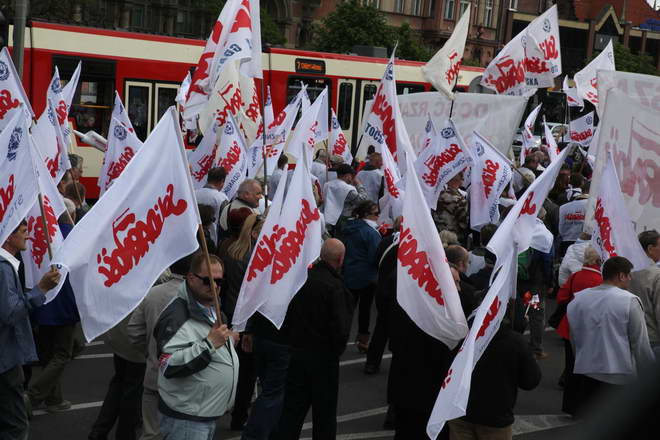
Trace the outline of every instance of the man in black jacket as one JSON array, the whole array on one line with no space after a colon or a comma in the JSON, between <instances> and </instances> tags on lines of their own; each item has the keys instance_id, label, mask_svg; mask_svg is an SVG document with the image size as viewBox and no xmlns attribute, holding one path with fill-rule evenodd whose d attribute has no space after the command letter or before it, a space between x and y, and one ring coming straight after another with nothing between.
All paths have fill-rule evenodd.
<instances>
[{"instance_id":1,"label":"man in black jacket","mask_svg":"<svg viewBox=\"0 0 660 440\"><path fill-rule=\"evenodd\" d=\"M307 281L293 299L288 310L287 317L291 355L286 384L284 402L278 430L277 438L281 440L294 440L299 438L308 409L313 406L313 440L335 439L339 375L339 358L345 349L351 328L353 308L352 294L345 288L339 272L343 263L345 248L339 240L330 239L325 241L321 250L321 260L309 270Z\"/></svg>"}]
</instances>

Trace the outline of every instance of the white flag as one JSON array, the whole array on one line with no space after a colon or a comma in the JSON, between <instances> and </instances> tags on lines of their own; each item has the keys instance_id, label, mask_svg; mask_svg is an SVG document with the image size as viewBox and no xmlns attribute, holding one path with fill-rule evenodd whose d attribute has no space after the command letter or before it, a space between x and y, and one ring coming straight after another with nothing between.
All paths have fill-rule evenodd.
<instances>
[{"instance_id":1,"label":"white flag","mask_svg":"<svg viewBox=\"0 0 660 440\"><path fill-rule=\"evenodd\" d=\"M60 265L63 277L67 272L75 295L84 333L88 341L110 329L130 313L141 301L163 270L175 261L195 251L198 247L196 235L200 221L184 152L176 113L173 107L166 112L152 132L145 144L126 167L121 175L69 234L59 252L55 255L53 264Z\"/></svg>"},{"instance_id":2,"label":"white flag","mask_svg":"<svg viewBox=\"0 0 660 440\"><path fill-rule=\"evenodd\" d=\"M548 154L551 162L557 158L559 154L559 149L557 143L553 134L551 130L547 124L544 119L544 132Z\"/></svg>"},{"instance_id":3,"label":"white flag","mask_svg":"<svg viewBox=\"0 0 660 440\"><path fill-rule=\"evenodd\" d=\"M267 318L279 329L283 322L290 301L307 280L307 267L319 257L322 243L320 213L313 196L311 176L305 158L301 158L296 167L285 200L284 195L287 185L279 185L251 257L240 291L233 317L233 325L236 330L243 330L248 319L257 311Z\"/></svg>"},{"instance_id":4,"label":"white flag","mask_svg":"<svg viewBox=\"0 0 660 440\"><path fill-rule=\"evenodd\" d=\"M425 202L418 180L410 177L415 175L413 161L409 158L407 162L406 195L403 205L403 222L401 228L397 258L397 301L416 325L429 335L439 340L451 349L467 334L468 328L459 297L445 254L442 243L429 210L424 208Z\"/></svg>"},{"instance_id":5,"label":"white flag","mask_svg":"<svg viewBox=\"0 0 660 440\"><path fill-rule=\"evenodd\" d=\"M220 136L219 149L219 162L218 166L223 167L227 173L222 190L230 201L236 193L241 182L245 181L247 170L246 149L244 140L238 129L238 126L232 115L230 115L224 127Z\"/></svg>"},{"instance_id":6,"label":"white flag","mask_svg":"<svg viewBox=\"0 0 660 440\"><path fill-rule=\"evenodd\" d=\"M39 192L42 196L43 206L47 227L45 232L39 200L37 200L27 214L26 219L28 230L27 249L21 252L25 270L25 281L26 287L31 288L35 286L46 272L50 270L50 258L48 252L48 242L53 253L58 251L64 241L58 222L59 216L63 214L66 209L64 203L55 183L45 165L44 161L32 139L30 139L30 145L34 168L39 188ZM58 286L46 292L46 302L50 301L58 292L64 282L63 276Z\"/></svg>"},{"instance_id":7,"label":"white flag","mask_svg":"<svg viewBox=\"0 0 660 440\"><path fill-rule=\"evenodd\" d=\"M515 291L517 275L517 255L509 252L486 295L475 313L475 318L468 334L444 378L427 426L427 434L431 439L435 439L447 421L465 416L470 393L472 374L474 368L498 329L506 311L509 299Z\"/></svg>"},{"instance_id":8,"label":"white flag","mask_svg":"<svg viewBox=\"0 0 660 440\"><path fill-rule=\"evenodd\" d=\"M423 193L430 209L435 209L439 195L449 181L469 165L469 158L461 137L452 121L448 120L437 129L437 134L429 147L422 151L415 162L415 168Z\"/></svg>"},{"instance_id":9,"label":"white flag","mask_svg":"<svg viewBox=\"0 0 660 440\"><path fill-rule=\"evenodd\" d=\"M576 88L571 88L568 83L568 75L566 75L563 81L562 90L565 94L568 105L572 107L577 107L584 108L584 103L582 99L578 97L577 90Z\"/></svg>"},{"instance_id":10,"label":"white flag","mask_svg":"<svg viewBox=\"0 0 660 440\"><path fill-rule=\"evenodd\" d=\"M29 134L27 121L30 116L24 108L19 112L15 112L0 134L0 243L4 243L8 237L24 219L30 209L37 199L38 186L35 174L28 140Z\"/></svg>"},{"instance_id":11,"label":"white flag","mask_svg":"<svg viewBox=\"0 0 660 440\"><path fill-rule=\"evenodd\" d=\"M15 114L26 111L30 114L30 118L34 116L34 112L31 107L30 102L26 94L22 85L21 79L15 68L6 45L0 52L0 131L3 131ZM22 103L24 106L24 110L20 108Z\"/></svg>"},{"instance_id":12,"label":"white flag","mask_svg":"<svg viewBox=\"0 0 660 440\"><path fill-rule=\"evenodd\" d=\"M612 39L611 38L605 49L584 68L574 75L574 80L576 84L577 92L579 98L591 102L594 106L598 106L599 102L597 83L597 75L598 71L616 71Z\"/></svg>"},{"instance_id":13,"label":"white flag","mask_svg":"<svg viewBox=\"0 0 660 440\"><path fill-rule=\"evenodd\" d=\"M189 90L191 82L191 75L189 71L185 77L180 86L176 96L175 101L181 106L185 105L185 100Z\"/></svg>"},{"instance_id":14,"label":"white flag","mask_svg":"<svg viewBox=\"0 0 660 440\"><path fill-rule=\"evenodd\" d=\"M350 147L337 118L335 111L333 108L331 118L331 131L329 137L329 152L331 156L341 156L344 163L351 164L353 160Z\"/></svg>"},{"instance_id":15,"label":"white flag","mask_svg":"<svg viewBox=\"0 0 660 440\"><path fill-rule=\"evenodd\" d=\"M535 227L538 214L549 192L554 185L557 176L566 157L573 148L566 147L559 155L528 188L508 213L487 245L487 248L497 256L497 266L499 267L504 256L513 249L516 256L529 248Z\"/></svg>"},{"instance_id":16,"label":"white flag","mask_svg":"<svg viewBox=\"0 0 660 440\"><path fill-rule=\"evenodd\" d=\"M59 125L66 145L70 147L71 139L71 129L68 122L68 116L73 98L75 94L81 71L81 62L79 62L69 82L62 88L58 68L56 67L47 92L47 101L50 100L56 112Z\"/></svg>"},{"instance_id":17,"label":"white flag","mask_svg":"<svg viewBox=\"0 0 660 440\"><path fill-rule=\"evenodd\" d=\"M45 162L46 167L57 185L60 181L66 171L71 168L66 146L66 141L63 134L53 102L49 98L46 103L46 108L39 118L32 132L32 136Z\"/></svg>"},{"instance_id":18,"label":"white flag","mask_svg":"<svg viewBox=\"0 0 660 440\"><path fill-rule=\"evenodd\" d=\"M594 127L594 113L593 111L575 120L570 121L569 126L569 132L570 140L584 146L590 145L594 135L595 130Z\"/></svg>"},{"instance_id":19,"label":"white flag","mask_svg":"<svg viewBox=\"0 0 660 440\"><path fill-rule=\"evenodd\" d=\"M612 155L608 152L608 157L603 171L597 196L593 219L594 225L591 244L599 253L603 261L615 256L621 256L627 258L634 266L635 271L641 270L649 266L652 262L642 248L637 237L624 200Z\"/></svg>"},{"instance_id":20,"label":"white flag","mask_svg":"<svg viewBox=\"0 0 660 440\"><path fill-rule=\"evenodd\" d=\"M383 144L379 145L383 163L382 168L384 185L383 186L384 193L379 201L380 213L378 221L380 224L385 223L393 224L394 220L402 214L404 195L404 190L401 186L402 180L401 174L387 146Z\"/></svg>"},{"instance_id":21,"label":"white flag","mask_svg":"<svg viewBox=\"0 0 660 440\"><path fill-rule=\"evenodd\" d=\"M314 148L318 138L323 135L318 133L325 131L327 139L327 119L328 110L327 87L318 96L314 102L308 109L304 110L288 145L287 152L296 158L297 162L306 157L308 162L307 166L311 169L311 164L313 160Z\"/></svg>"},{"instance_id":22,"label":"white flag","mask_svg":"<svg viewBox=\"0 0 660 440\"><path fill-rule=\"evenodd\" d=\"M499 219L499 198L506 186L511 181L513 172L511 162L477 132L475 131L471 151L473 159L471 174L470 197L470 227L475 230L488 223L497 223Z\"/></svg>"},{"instance_id":23,"label":"white flag","mask_svg":"<svg viewBox=\"0 0 660 440\"><path fill-rule=\"evenodd\" d=\"M444 94L450 99L454 98L453 88L456 85L463 56L470 25L470 20L471 4L468 2L468 6L460 19L454 28L452 34L441 49L436 53L422 69L424 76L436 89Z\"/></svg>"},{"instance_id":24,"label":"white flag","mask_svg":"<svg viewBox=\"0 0 660 440\"><path fill-rule=\"evenodd\" d=\"M522 145L520 153L520 163L522 167L524 164L525 158L527 154L530 150L536 146L535 139L533 133L536 119L541 108L542 104L539 104L528 116L525 121L522 131Z\"/></svg>"},{"instance_id":25,"label":"white flag","mask_svg":"<svg viewBox=\"0 0 660 440\"><path fill-rule=\"evenodd\" d=\"M203 137L196 149L189 153L188 160L194 189L202 188L206 184L208 173L213 166L217 163L217 156L219 147L218 138L220 128L218 124L218 120L214 120L204 133Z\"/></svg>"}]
</instances>

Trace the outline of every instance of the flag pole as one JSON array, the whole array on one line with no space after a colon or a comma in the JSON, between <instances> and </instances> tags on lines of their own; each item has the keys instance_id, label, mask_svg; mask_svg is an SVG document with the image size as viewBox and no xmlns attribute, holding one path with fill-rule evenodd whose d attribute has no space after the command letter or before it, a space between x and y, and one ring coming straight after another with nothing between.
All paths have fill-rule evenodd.
<instances>
[{"instance_id":1,"label":"flag pole","mask_svg":"<svg viewBox=\"0 0 660 440\"><path fill-rule=\"evenodd\" d=\"M266 210L268 207L268 193L270 189L267 183L267 171L266 148L266 136L265 113L265 89L264 85L265 79L262 73L261 86L262 124L262 154L263 160L264 180L265 194L264 201Z\"/></svg>"},{"instance_id":2,"label":"flag pole","mask_svg":"<svg viewBox=\"0 0 660 440\"><path fill-rule=\"evenodd\" d=\"M50 236L47 222L45 214L45 210L43 202L43 197L41 192L38 193L38 199L40 210L41 215L42 225L46 239L47 247L48 255L51 262L53 258Z\"/></svg>"},{"instance_id":3,"label":"flag pole","mask_svg":"<svg viewBox=\"0 0 660 440\"><path fill-rule=\"evenodd\" d=\"M211 272L211 262L205 235L203 230L203 226L200 223L198 226L198 237L201 244L207 270L210 282L210 286L213 293L213 298L214 306L216 314L216 325L222 325L221 311L218 296L218 290Z\"/></svg>"},{"instance_id":4,"label":"flag pole","mask_svg":"<svg viewBox=\"0 0 660 440\"><path fill-rule=\"evenodd\" d=\"M450 111L449 118L451 119L453 112L454 103L456 99L455 92L456 87L458 82L459 75L458 73L455 80L452 89L452 93L454 93L454 96L452 100L451 101ZM459 72L460 74L460 65L459 67Z\"/></svg>"}]
</instances>

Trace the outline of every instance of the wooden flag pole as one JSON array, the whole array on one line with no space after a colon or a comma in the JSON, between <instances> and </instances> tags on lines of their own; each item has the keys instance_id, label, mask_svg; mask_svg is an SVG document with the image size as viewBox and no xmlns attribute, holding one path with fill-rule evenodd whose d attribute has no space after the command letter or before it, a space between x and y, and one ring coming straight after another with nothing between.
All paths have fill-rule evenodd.
<instances>
[{"instance_id":1,"label":"wooden flag pole","mask_svg":"<svg viewBox=\"0 0 660 440\"><path fill-rule=\"evenodd\" d=\"M199 224L198 229L198 236L201 243L202 249L204 256L205 260L205 264L207 269L210 282L210 286L213 293L214 306L216 314L216 325L223 325L222 321L220 305L218 295L218 289L213 278L211 270L211 263L206 240L204 233L203 228L201 224Z\"/></svg>"},{"instance_id":2,"label":"wooden flag pole","mask_svg":"<svg viewBox=\"0 0 660 440\"><path fill-rule=\"evenodd\" d=\"M43 230L46 238L48 255L49 255L49 260L52 261L53 256L48 225L45 214L45 210L43 202L43 197L40 191L38 195L38 199L40 210Z\"/></svg>"}]
</instances>

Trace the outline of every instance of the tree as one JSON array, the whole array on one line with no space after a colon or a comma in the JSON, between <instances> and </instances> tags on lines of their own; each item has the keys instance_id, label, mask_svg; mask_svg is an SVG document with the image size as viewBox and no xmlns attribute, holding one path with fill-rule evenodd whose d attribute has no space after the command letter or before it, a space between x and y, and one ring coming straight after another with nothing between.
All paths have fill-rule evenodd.
<instances>
[{"instance_id":1,"label":"tree","mask_svg":"<svg viewBox=\"0 0 660 440\"><path fill-rule=\"evenodd\" d=\"M261 31L262 45L270 44L273 45L282 45L286 43L286 39L277 25L269 13L263 8L260 9L261 25Z\"/></svg>"},{"instance_id":2,"label":"tree","mask_svg":"<svg viewBox=\"0 0 660 440\"><path fill-rule=\"evenodd\" d=\"M404 59L418 61L428 61L433 56L434 52L424 44L421 38L410 26L406 21L398 28L393 28L393 36L398 42L397 57Z\"/></svg>"},{"instance_id":3,"label":"tree","mask_svg":"<svg viewBox=\"0 0 660 440\"><path fill-rule=\"evenodd\" d=\"M634 54L622 44L614 41L614 55L616 70L620 71L637 73L660 76L660 72L655 67L652 56L644 54ZM601 52L595 52L591 59L587 60L587 64L600 53Z\"/></svg>"},{"instance_id":4,"label":"tree","mask_svg":"<svg viewBox=\"0 0 660 440\"><path fill-rule=\"evenodd\" d=\"M329 14L318 24L314 25L313 31L312 48L321 51L339 53L349 53L355 45L366 45L392 48L392 32L386 21L384 14L371 5L362 5L356 0L349 0L338 3L336 10Z\"/></svg>"}]
</instances>

